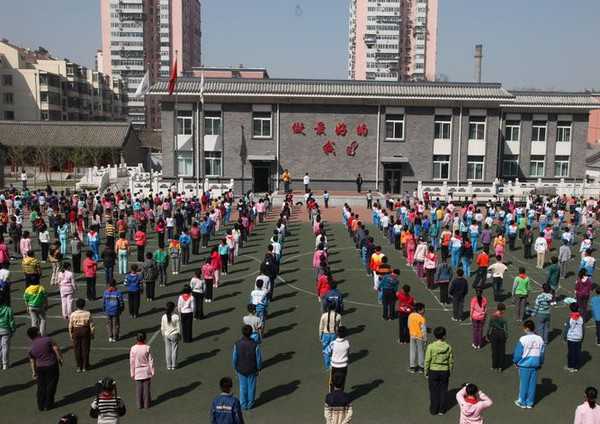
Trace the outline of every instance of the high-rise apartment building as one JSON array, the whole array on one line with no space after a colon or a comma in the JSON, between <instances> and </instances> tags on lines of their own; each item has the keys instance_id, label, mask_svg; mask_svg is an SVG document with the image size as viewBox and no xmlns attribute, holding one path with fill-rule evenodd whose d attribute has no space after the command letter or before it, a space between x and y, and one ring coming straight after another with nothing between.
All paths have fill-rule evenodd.
<instances>
[{"instance_id":1,"label":"high-rise apartment building","mask_svg":"<svg viewBox=\"0 0 600 424\"><path fill-rule=\"evenodd\" d=\"M152 83L161 77L167 77L171 66L177 56L179 74L201 65L201 7L200 0L101 0L102 68L106 74L124 79L129 97L129 119L134 125L160 128L159 106L156 101L142 98L138 99L132 97L147 70Z\"/></svg>"},{"instance_id":2,"label":"high-rise apartment building","mask_svg":"<svg viewBox=\"0 0 600 424\"><path fill-rule=\"evenodd\" d=\"M0 43L0 120L11 120L90 121L103 121L126 120L127 99L120 80L113 80L106 74L88 69L67 59L55 58L41 48L35 51L14 45L4 38Z\"/></svg>"},{"instance_id":3,"label":"high-rise apartment building","mask_svg":"<svg viewBox=\"0 0 600 424\"><path fill-rule=\"evenodd\" d=\"M381 80L385 81L406 80L435 80L436 70L438 0L350 0L349 45L349 78L357 80Z\"/></svg>"}]
</instances>

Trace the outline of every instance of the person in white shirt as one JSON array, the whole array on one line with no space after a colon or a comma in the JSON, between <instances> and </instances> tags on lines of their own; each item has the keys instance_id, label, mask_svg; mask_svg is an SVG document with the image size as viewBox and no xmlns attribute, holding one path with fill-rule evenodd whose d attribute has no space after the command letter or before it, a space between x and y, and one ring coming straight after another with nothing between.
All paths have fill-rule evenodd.
<instances>
[{"instance_id":1,"label":"person in white shirt","mask_svg":"<svg viewBox=\"0 0 600 424\"><path fill-rule=\"evenodd\" d=\"M349 355L350 351L350 343L346 338L347 334L347 330L345 326L340 326L337 331L337 338L330 344L329 349L331 352L331 371L330 382L333 382L335 379L340 382L341 389L344 390L346 377L347 376ZM332 383L330 383L330 393L334 389ZM340 377L335 377L337 375Z\"/></svg>"},{"instance_id":2,"label":"person in white shirt","mask_svg":"<svg viewBox=\"0 0 600 424\"><path fill-rule=\"evenodd\" d=\"M537 269L543 269L545 261L545 255L548 247L546 239L540 234L536 240L534 246L537 256Z\"/></svg>"},{"instance_id":3,"label":"person in white shirt","mask_svg":"<svg viewBox=\"0 0 600 424\"><path fill-rule=\"evenodd\" d=\"M184 343L188 343L192 342L193 324L193 319L195 308L196 310L195 300L192 294L192 288L187 284L183 289L182 294L179 296L177 308L181 316L182 338Z\"/></svg>"},{"instance_id":4,"label":"person in white shirt","mask_svg":"<svg viewBox=\"0 0 600 424\"><path fill-rule=\"evenodd\" d=\"M22 182L22 189L25 190L26 190L28 177L26 172L25 169L22 169L20 178Z\"/></svg>"},{"instance_id":5,"label":"person in white shirt","mask_svg":"<svg viewBox=\"0 0 600 424\"><path fill-rule=\"evenodd\" d=\"M175 370L177 363L177 353L179 341L181 333L180 326L180 319L178 315L174 313L175 309L175 303L170 301L166 305L166 310L161 320L161 333L163 337L165 345L165 353L167 370Z\"/></svg>"},{"instance_id":6,"label":"person in white shirt","mask_svg":"<svg viewBox=\"0 0 600 424\"><path fill-rule=\"evenodd\" d=\"M50 235L46 226L45 225L43 230L39 232L39 235L38 235L41 248L41 259L43 263L47 262L49 249L50 241Z\"/></svg>"},{"instance_id":7,"label":"person in white shirt","mask_svg":"<svg viewBox=\"0 0 600 424\"><path fill-rule=\"evenodd\" d=\"M310 178L308 173L306 173L303 178L303 182L305 190L305 193L309 193L310 189L309 190Z\"/></svg>"},{"instance_id":8,"label":"person in white shirt","mask_svg":"<svg viewBox=\"0 0 600 424\"><path fill-rule=\"evenodd\" d=\"M205 281L201 277L201 270L197 270L194 274L190 281L190 286L192 290L192 295L194 298L196 307L194 313L194 319L204 319L203 306L206 289Z\"/></svg>"},{"instance_id":9,"label":"person in white shirt","mask_svg":"<svg viewBox=\"0 0 600 424\"><path fill-rule=\"evenodd\" d=\"M255 281L255 288L259 286L256 284L259 280L262 281L262 288L265 292L269 292L270 288L270 279L267 275L263 274L259 274L256 279Z\"/></svg>"}]
</instances>

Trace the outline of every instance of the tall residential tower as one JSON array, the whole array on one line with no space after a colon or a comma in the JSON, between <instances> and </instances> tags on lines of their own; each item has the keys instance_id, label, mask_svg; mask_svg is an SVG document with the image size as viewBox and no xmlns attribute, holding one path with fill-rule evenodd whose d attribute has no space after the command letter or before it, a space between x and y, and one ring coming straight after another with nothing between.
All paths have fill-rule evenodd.
<instances>
[{"instance_id":1,"label":"tall residential tower","mask_svg":"<svg viewBox=\"0 0 600 424\"><path fill-rule=\"evenodd\" d=\"M349 45L349 79L393 81L398 80L435 80L436 68L438 0L350 0Z\"/></svg>"},{"instance_id":2,"label":"tall residential tower","mask_svg":"<svg viewBox=\"0 0 600 424\"><path fill-rule=\"evenodd\" d=\"M135 126L160 127L160 111L156 102L146 99L134 99L133 94L148 69L151 83L161 77L167 77L177 54L178 70L180 74L201 65L201 7L200 0L101 0L102 56L102 70L114 78L121 78L125 83L129 96L129 119Z\"/></svg>"}]
</instances>

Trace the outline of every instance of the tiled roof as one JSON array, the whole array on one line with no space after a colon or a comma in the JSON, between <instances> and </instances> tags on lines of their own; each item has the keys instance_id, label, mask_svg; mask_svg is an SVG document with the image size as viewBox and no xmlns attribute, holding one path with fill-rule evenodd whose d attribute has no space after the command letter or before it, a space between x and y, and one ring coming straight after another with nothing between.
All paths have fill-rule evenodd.
<instances>
[{"instance_id":1,"label":"tiled roof","mask_svg":"<svg viewBox=\"0 0 600 424\"><path fill-rule=\"evenodd\" d=\"M511 101L514 97L499 84L493 83L459 83L437 82L394 82L334 80L274 79L255 80L233 79L205 79L204 96L259 96L282 97L317 97L364 98L396 98L419 99L473 99L507 101ZM177 95L199 95L201 91L201 78L182 78L177 81ZM167 94L167 80L160 80L150 90L150 94L162 95Z\"/></svg>"},{"instance_id":2,"label":"tiled roof","mask_svg":"<svg viewBox=\"0 0 600 424\"><path fill-rule=\"evenodd\" d=\"M565 92L521 91L512 91L510 92L516 96L514 102L511 102L511 106L517 105L528 106L543 106L547 107L558 106L576 107L580 106L585 107L600 107L600 101L592 96L591 93L584 92L574 93Z\"/></svg>"},{"instance_id":3,"label":"tiled roof","mask_svg":"<svg viewBox=\"0 0 600 424\"><path fill-rule=\"evenodd\" d=\"M40 146L49 145L61 147L89 146L109 148L119 148L123 146L130 129L130 124L126 122L92 122L60 121L0 121L0 145L11 146Z\"/></svg>"},{"instance_id":4,"label":"tiled roof","mask_svg":"<svg viewBox=\"0 0 600 424\"><path fill-rule=\"evenodd\" d=\"M147 129L140 129L135 131L142 142L142 147L150 148L156 150L162 150L162 135L161 130Z\"/></svg>"}]
</instances>

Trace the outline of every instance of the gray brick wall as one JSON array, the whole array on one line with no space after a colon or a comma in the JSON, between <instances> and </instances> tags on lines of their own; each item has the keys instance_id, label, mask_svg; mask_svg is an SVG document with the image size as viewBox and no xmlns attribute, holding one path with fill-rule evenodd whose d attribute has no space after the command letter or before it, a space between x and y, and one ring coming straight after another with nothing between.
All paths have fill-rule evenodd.
<instances>
[{"instance_id":1,"label":"gray brick wall","mask_svg":"<svg viewBox=\"0 0 600 424\"><path fill-rule=\"evenodd\" d=\"M288 168L294 178L293 187L300 189L302 176L309 171L313 189L354 190L356 174L361 173L365 181L363 189L375 189L376 168L379 168L379 188L383 190L384 165L377 162L377 105L341 105L279 104L280 127L277 126L277 105L272 105L272 139L253 139L252 134L252 103L223 103L222 110L223 180L235 179L237 188L241 188L242 168L240 152L243 137L245 139L248 155L277 155L277 133L280 138L279 163L271 163L272 189L276 189L278 171ZM435 107L405 106L405 137L403 141L385 141L386 106L381 106L379 157L401 155L409 158L409 163L402 165L402 190L413 191L419 180L427 182L433 179L433 148ZM484 184L488 184L501 175L502 139L499 130L501 111L498 107L487 109ZM466 184L469 129L469 108L463 108L461 149L459 153L460 109L456 107L452 109L452 151L448 184L455 184L460 157L460 182ZM573 114L572 147L570 173L572 178L583 178L585 171L585 143L587 136L588 114ZM161 107L163 158L163 175L174 178L176 162L173 135L173 103L163 103ZM531 129L532 113L521 113L520 178L528 178L531 146ZM546 178L554 178L554 158L557 114L549 114L546 160ZM253 164L248 160L243 167L244 189L251 189ZM322 147L328 139L335 143L336 155L325 156ZM344 121L349 133L344 137L335 135L335 125ZM320 120L326 124L326 136L315 135L314 127ZM346 147L354 140L359 144L355 157L346 155ZM294 134L291 126L296 122L302 122L305 127L304 135ZM368 135L363 137L356 135L356 126L364 122L368 128Z\"/></svg>"}]
</instances>

